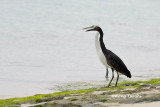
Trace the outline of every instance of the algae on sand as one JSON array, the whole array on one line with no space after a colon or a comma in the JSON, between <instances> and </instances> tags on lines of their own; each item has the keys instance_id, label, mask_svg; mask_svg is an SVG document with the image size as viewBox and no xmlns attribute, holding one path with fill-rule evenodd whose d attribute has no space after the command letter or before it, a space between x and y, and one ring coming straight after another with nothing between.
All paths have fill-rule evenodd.
<instances>
[{"instance_id":1,"label":"algae on sand","mask_svg":"<svg viewBox=\"0 0 160 107\"><path fill-rule=\"evenodd\" d=\"M65 101L75 102L79 102L78 103L82 102L86 102L92 99L89 97L93 95L92 93L96 91L106 91L106 93L103 93L99 95L96 95L100 97L95 97L94 102L103 100L103 102L107 103L113 101L107 98L106 97L110 95L119 94L123 93L126 94L135 94L133 93L144 91L142 89L145 85L148 86L160 85L160 79L151 79L153 80L143 81L132 81L128 82L126 81L118 83L118 85L117 87L113 87L105 88L106 87L100 88L95 88L87 89L72 91L67 91L59 92L48 94L39 94L37 95L20 98L0 99L0 106L6 107L11 106L15 106L13 107L20 106L22 104L28 103L33 104L37 104L41 102L45 102L56 101L54 100L59 101L64 100L64 97L68 96L72 96L70 97L73 98ZM134 89L133 91L129 89Z\"/></svg>"}]
</instances>

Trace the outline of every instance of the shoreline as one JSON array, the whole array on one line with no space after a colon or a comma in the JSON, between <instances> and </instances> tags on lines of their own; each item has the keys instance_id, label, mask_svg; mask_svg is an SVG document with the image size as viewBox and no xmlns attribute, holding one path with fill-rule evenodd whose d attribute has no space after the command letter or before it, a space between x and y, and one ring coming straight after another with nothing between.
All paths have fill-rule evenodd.
<instances>
[{"instance_id":1,"label":"shoreline","mask_svg":"<svg viewBox=\"0 0 160 107\"><path fill-rule=\"evenodd\" d=\"M126 81L118 83L118 86L116 87L113 86L108 88L105 87L97 88L86 89L73 91L65 91L48 94L39 94L32 96L25 97L19 98L1 99L0 102L0 106L10 106L27 107L31 106L34 107L39 106L44 107L48 107L49 105L61 107L61 106L76 107L88 106L92 107L107 106L129 106L134 105L135 107L140 104L142 103L146 104L150 103L159 104L160 100L160 79L151 79L153 80L145 81L132 81L128 82Z\"/></svg>"}]
</instances>

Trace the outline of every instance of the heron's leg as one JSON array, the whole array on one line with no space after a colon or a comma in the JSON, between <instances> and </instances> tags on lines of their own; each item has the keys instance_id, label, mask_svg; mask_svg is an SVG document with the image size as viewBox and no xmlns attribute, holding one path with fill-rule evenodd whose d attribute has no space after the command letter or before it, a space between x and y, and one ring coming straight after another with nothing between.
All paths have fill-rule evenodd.
<instances>
[{"instance_id":1,"label":"heron's leg","mask_svg":"<svg viewBox=\"0 0 160 107\"><path fill-rule=\"evenodd\" d=\"M109 81L108 87L109 87L114 77L114 69L112 67L112 77L110 83Z\"/></svg>"},{"instance_id":2,"label":"heron's leg","mask_svg":"<svg viewBox=\"0 0 160 107\"><path fill-rule=\"evenodd\" d=\"M105 76L108 80L108 68L106 68L106 76Z\"/></svg>"},{"instance_id":3,"label":"heron's leg","mask_svg":"<svg viewBox=\"0 0 160 107\"><path fill-rule=\"evenodd\" d=\"M117 71L117 78L115 86L117 86L118 81L119 77L119 73Z\"/></svg>"}]
</instances>

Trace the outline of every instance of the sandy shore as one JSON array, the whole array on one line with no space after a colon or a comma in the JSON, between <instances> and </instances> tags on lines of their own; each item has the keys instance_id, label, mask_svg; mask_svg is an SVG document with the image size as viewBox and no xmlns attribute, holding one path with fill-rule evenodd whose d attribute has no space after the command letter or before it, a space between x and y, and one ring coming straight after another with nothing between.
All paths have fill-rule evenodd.
<instances>
[{"instance_id":1,"label":"sandy shore","mask_svg":"<svg viewBox=\"0 0 160 107\"><path fill-rule=\"evenodd\" d=\"M133 83L128 86L119 88L118 87L116 88L112 87L111 89L107 90L103 89L87 93L79 94L73 94L57 98L54 100L47 102L42 102L38 104L26 104L22 105L22 107L35 106L39 105L43 105L44 107L48 107L49 104L53 105L53 107L60 107L64 106L69 107L91 107L105 107L110 106L117 107L143 107L141 106L150 107L152 104L155 107L159 104L160 104L160 85L142 84L138 86L135 85L138 85ZM157 101L159 102L156 102Z\"/></svg>"},{"instance_id":2,"label":"sandy shore","mask_svg":"<svg viewBox=\"0 0 160 107\"><path fill-rule=\"evenodd\" d=\"M160 103L160 101L155 101L157 102L153 102L145 103L146 102L141 103L129 104L125 104L111 103L102 104L104 103L97 103L100 105L106 107L104 106L109 107L159 107Z\"/></svg>"},{"instance_id":3,"label":"sandy shore","mask_svg":"<svg viewBox=\"0 0 160 107\"><path fill-rule=\"evenodd\" d=\"M160 101L157 101L157 102L143 103L129 104L123 104L117 106L121 107L159 107L160 105Z\"/></svg>"},{"instance_id":4,"label":"sandy shore","mask_svg":"<svg viewBox=\"0 0 160 107\"><path fill-rule=\"evenodd\" d=\"M141 106L149 107L153 105L154 107L158 107L160 103L160 79L151 79L153 80L145 81L123 82L119 83L118 87L112 86L108 88L109 87L96 88L72 91L66 91L48 94L39 94L34 96L19 98L8 99L4 100L0 100L0 106L9 106L28 107L109 107L143 107Z\"/></svg>"}]
</instances>

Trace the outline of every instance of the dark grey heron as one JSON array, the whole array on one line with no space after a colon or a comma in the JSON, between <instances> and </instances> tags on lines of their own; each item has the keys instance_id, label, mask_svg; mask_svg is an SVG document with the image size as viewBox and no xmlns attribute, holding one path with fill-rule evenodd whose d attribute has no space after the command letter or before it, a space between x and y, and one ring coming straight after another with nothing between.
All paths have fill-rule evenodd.
<instances>
[{"instance_id":1,"label":"dark grey heron","mask_svg":"<svg viewBox=\"0 0 160 107\"><path fill-rule=\"evenodd\" d=\"M108 87L109 87L114 77L114 69L117 73L117 78L115 86L117 86L118 81L119 77L119 73L120 73L130 78L131 78L131 74L129 70L128 70L126 66L120 58L115 54L111 51L106 48L104 43L103 40L103 33L102 29L98 26L96 25L91 26L83 29L86 29L86 31L98 31L100 35L99 42L100 40L100 46L103 53L105 57L107 64L111 67L112 71L112 77L108 85Z\"/></svg>"}]
</instances>

